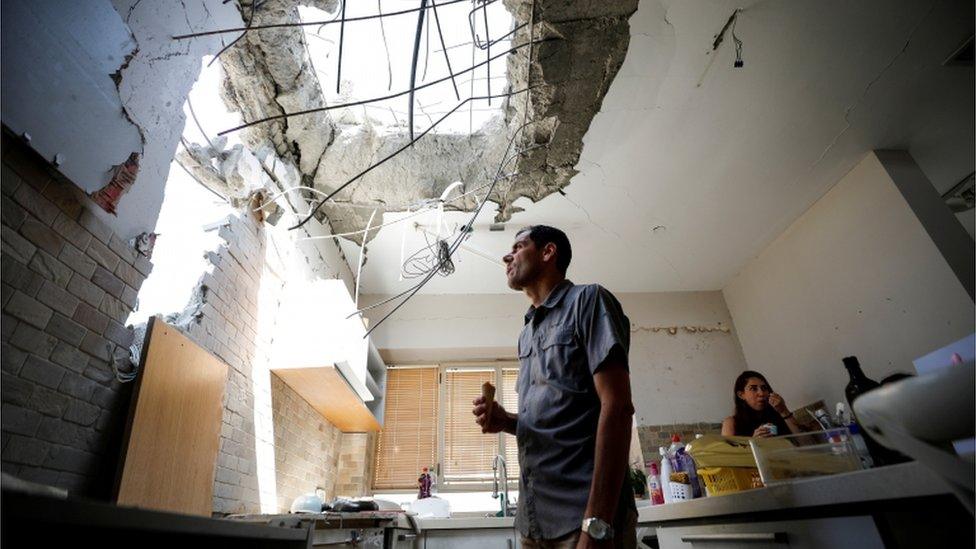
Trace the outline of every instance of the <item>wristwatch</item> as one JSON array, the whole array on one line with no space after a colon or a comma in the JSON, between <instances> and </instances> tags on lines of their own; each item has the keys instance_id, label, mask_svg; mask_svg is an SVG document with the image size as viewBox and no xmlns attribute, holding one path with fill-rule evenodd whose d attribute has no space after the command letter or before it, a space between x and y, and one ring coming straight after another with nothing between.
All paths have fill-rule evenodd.
<instances>
[{"instance_id":1,"label":"wristwatch","mask_svg":"<svg viewBox=\"0 0 976 549\"><path fill-rule=\"evenodd\" d=\"M612 539L614 535L613 528L607 523L600 518L592 517L583 518L582 527L582 531L586 533L590 538L598 541L602 541Z\"/></svg>"}]
</instances>

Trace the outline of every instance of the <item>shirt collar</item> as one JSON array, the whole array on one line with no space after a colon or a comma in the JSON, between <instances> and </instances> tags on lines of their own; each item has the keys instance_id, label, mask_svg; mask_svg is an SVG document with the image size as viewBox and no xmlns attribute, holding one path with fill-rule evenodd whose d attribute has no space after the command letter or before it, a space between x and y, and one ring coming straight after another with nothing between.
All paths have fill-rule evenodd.
<instances>
[{"instance_id":1,"label":"shirt collar","mask_svg":"<svg viewBox=\"0 0 976 549\"><path fill-rule=\"evenodd\" d=\"M538 308L553 309L559 305L565 296L569 289L575 285L570 280L565 279L552 289L546 299ZM531 305L525 315L525 322L528 323L534 315L537 309L534 305Z\"/></svg>"}]
</instances>

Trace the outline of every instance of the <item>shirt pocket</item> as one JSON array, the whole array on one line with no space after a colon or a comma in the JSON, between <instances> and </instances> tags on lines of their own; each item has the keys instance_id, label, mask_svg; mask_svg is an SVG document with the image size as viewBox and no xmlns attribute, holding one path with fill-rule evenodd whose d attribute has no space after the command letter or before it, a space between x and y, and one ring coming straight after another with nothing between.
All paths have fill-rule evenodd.
<instances>
[{"instance_id":1,"label":"shirt pocket","mask_svg":"<svg viewBox=\"0 0 976 549\"><path fill-rule=\"evenodd\" d=\"M582 373L585 367L575 335L575 331L571 325L558 325L552 327L541 340L540 347L544 378L548 384L563 391L577 393L586 392L589 380Z\"/></svg>"}]
</instances>

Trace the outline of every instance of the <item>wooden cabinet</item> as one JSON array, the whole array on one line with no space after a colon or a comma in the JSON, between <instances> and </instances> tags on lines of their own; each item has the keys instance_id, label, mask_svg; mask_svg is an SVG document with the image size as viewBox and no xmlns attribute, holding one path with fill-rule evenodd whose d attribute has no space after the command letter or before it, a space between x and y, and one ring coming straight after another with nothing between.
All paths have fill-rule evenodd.
<instances>
[{"instance_id":1,"label":"wooden cabinet","mask_svg":"<svg viewBox=\"0 0 976 549\"><path fill-rule=\"evenodd\" d=\"M884 545L872 518L868 515L805 520L662 527L656 529L660 549L689 549L693 548L716 549L818 549L822 548L841 549L883 549Z\"/></svg>"}]
</instances>

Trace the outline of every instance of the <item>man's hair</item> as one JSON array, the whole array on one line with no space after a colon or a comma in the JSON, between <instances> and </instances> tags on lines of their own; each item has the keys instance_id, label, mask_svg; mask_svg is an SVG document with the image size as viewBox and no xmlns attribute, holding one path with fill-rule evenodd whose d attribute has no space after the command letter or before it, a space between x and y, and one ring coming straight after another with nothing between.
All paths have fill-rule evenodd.
<instances>
[{"instance_id":1,"label":"man's hair","mask_svg":"<svg viewBox=\"0 0 976 549\"><path fill-rule=\"evenodd\" d=\"M553 243L556 247L557 251L556 256L556 266L564 276L570 264L572 256L572 249L567 235L561 230L550 226L542 225L533 225L520 229L516 235L528 232L528 236L538 248L543 248L546 244Z\"/></svg>"}]
</instances>

